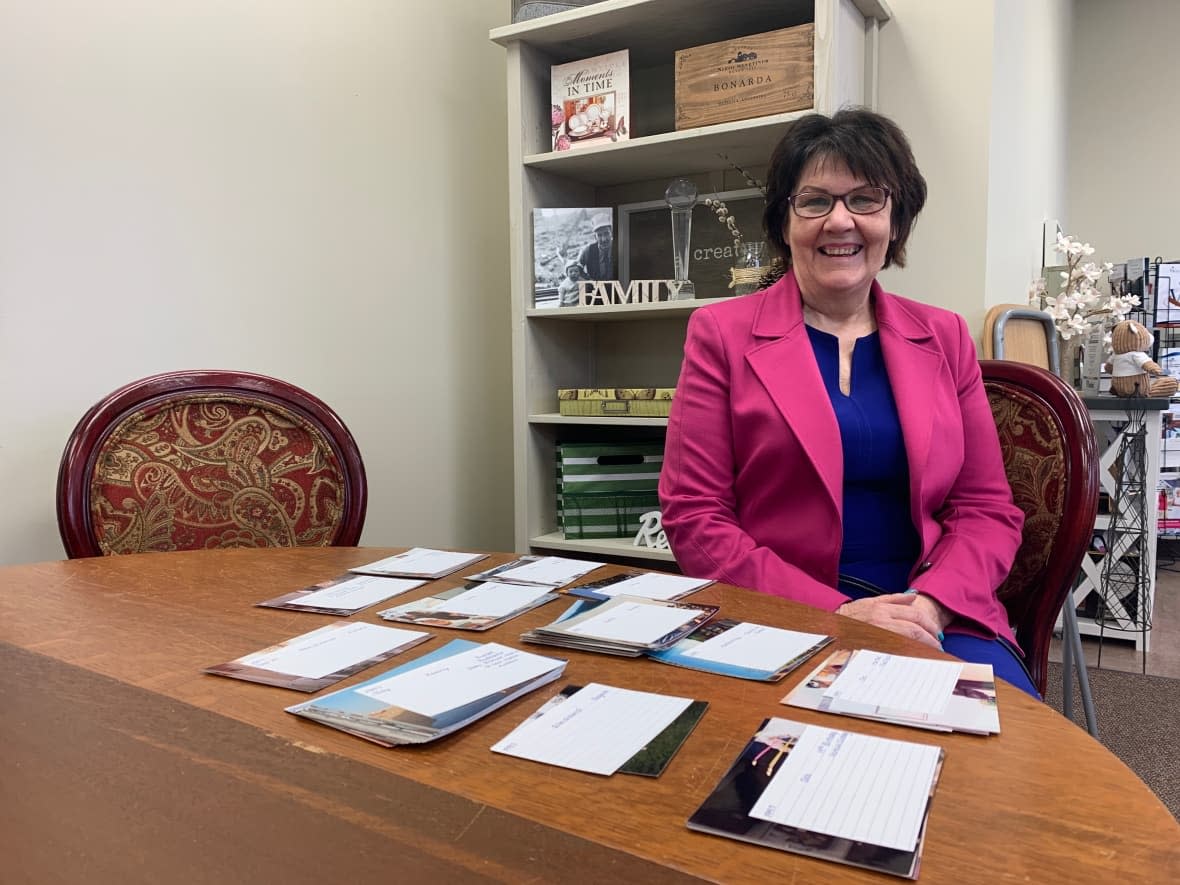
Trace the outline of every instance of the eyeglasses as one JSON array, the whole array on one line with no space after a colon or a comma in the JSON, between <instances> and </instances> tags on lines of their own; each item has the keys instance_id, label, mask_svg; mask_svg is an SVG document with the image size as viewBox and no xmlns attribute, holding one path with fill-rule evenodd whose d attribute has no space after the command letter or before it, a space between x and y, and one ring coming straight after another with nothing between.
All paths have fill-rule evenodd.
<instances>
[{"instance_id":1,"label":"eyeglasses","mask_svg":"<svg viewBox=\"0 0 1180 885\"><path fill-rule=\"evenodd\" d=\"M817 191L803 191L789 197L788 200L797 216L811 219L824 217L832 212L837 200L841 201L851 214L866 215L878 212L884 208L890 195L889 187L865 186L840 195L835 195Z\"/></svg>"}]
</instances>

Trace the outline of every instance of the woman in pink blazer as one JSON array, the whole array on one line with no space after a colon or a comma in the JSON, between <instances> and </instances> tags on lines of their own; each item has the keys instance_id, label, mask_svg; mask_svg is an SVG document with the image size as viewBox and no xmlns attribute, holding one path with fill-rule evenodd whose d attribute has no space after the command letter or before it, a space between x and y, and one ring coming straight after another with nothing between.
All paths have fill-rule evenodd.
<instances>
[{"instance_id":1,"label":"woman in pink blazer","mask_svg":"<svg viewBox=\"0 0 1180 885\"><path fill-rule=\"evenodd\" d=\"M787 271L774 285L753 295L700 308L689 321L682 369L670 417L660 487L662 522L681 570L810 604L894 630L968 660L991 663L998 675L1036 695L995 590L1007 574L1020 541L1023 516L1012 500L972 338L960 315L885 292L875 278L881 268L904 263L905 244L927 191L905 136L890 120L867 110L842 110L831 118L814 114L795 123L777 147L768 170L766 230Z\"/></svg>"}]
</instances>

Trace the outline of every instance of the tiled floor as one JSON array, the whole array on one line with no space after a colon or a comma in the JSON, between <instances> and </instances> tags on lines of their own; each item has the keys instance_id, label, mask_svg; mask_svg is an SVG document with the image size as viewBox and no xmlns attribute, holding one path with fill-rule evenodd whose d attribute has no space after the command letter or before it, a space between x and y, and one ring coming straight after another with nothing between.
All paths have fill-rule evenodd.
<instances>
[{"instance_id":1,"label":"tiled floor","mask_svg":"<svg viewBox=\"0 0 1180 885\"><path fill-rule=\"evenodd\" d=\"M1160 567L1157 572L1155 601L1150 642L1151 649L1146 655L1146 673L1180 679L1180 561L1172 561L1169 556L1177 551L1173 543L1168 550L1162 544L1159 551ZM1107 639L1100 643L1096 637L1083 636L1083 647L1087 663L1091 667L1098 666L1098 654L1101 647L1101 668L1134 672L1143 672L1144 654L1135 650L1133 643ZM1050 652L1050 660L1061 662L1061 641L1054 638Z\"/></svg>"}]
</instances>

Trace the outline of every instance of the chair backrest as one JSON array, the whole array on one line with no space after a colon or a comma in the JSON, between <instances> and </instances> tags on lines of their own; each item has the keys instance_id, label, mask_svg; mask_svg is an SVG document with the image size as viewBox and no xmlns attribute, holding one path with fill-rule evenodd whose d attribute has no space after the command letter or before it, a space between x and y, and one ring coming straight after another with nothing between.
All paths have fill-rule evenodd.
<instances>
[{"instance_id":1,"label":"chair backrest","mask_svg":"<svg viewBox=\"0 0 1180 885\"><path fill-rule=\"evenodd\" d=\"M1046 368L1055 373L1059 373L1061 365L1058 333L1051 315L1044 311L1034 309L1026 304L1000 304L992 307L985 316L981 353L983 358L1014 360Z\"/></svg>"},{"instance_id":2,"label":"chair backrest","mask_svg":"<svg viewBox=\"0 0 1180 885\"><path fill-rule=\"evenodd\" d=\"M998 590L1039 692L1045 692L1049 646L1056 618L1074 586L1076 577L1093 535L1099 492L1099 466L1096 438L1091 419L1075 390L1049 371L1023 363L1004 360L980 360L983 380L998 431L1006 472L1017 505L1025 514L1023 537L1010 574Z\"/></svg>"},{"instance_id":3,"label":"chair backrest","mask_svg":"<svg viewBox=\"0 0 1180 885\"><path fill-rule=\"evenodd\" d=\"M367 503L366 475L360 452L350 432L334 411L312 394L277 379L245 372L192 370L163 373L132 382L101 399L84 415L69 438L60 464L57 487L58 525L69 558L126 553L232 547L356 545L362 531Z\"/></svg>"}]
</instances>

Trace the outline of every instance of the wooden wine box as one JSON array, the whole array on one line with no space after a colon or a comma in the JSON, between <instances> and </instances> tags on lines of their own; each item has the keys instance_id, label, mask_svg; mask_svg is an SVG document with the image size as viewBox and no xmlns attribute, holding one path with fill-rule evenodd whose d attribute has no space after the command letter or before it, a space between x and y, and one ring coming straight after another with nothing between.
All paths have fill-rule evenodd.
<instances>
[{"instance_id":1,"label":"wooden wine box","mask_svg":"<svg viewBox=\"0 0 1180 885\"><path fill-rule=\"evenodd\" d=\"M675 53L675 125L678 130L806 109L814 107L814 24L808 24L680 50Z\"/></svg>"}]
</instances>

